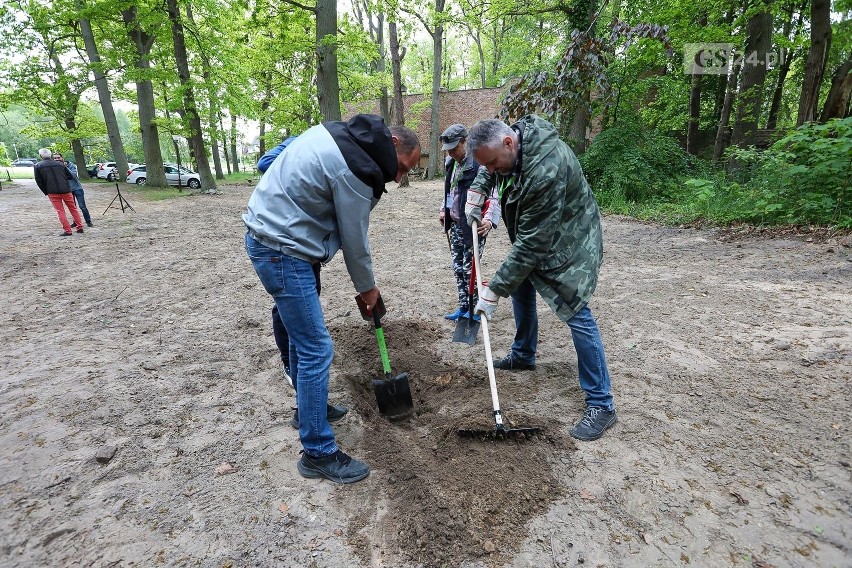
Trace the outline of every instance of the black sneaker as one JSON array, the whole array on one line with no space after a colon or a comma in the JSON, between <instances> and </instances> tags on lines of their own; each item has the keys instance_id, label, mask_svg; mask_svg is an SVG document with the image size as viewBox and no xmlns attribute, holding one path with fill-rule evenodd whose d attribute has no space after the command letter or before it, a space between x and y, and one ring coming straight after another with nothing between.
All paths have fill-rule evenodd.
<instances>
[{"instance_id":1,"label":"black sneaker","mask_svg":"<svg viewBox=\"0 0 852 568\"><path fill-rule=\"evenodd\" d=\"M581 419L570 431L571 436L577 439L585 441L591 441L599 438L603 435L604 431L616 423L617 419L615 410L607 410L601 407L595 407L591 406L586 408Z\"/></svg>"},{"instance_id":2,"label":"black sneaker","mask_svg":"<svg viewBox=\"0 0 852 568\"><path fill-rule=\"evenodd\" d=\"M91 221L87 221L86 224L89 228L94 227L94 225Z\"/></svg>"},{"instance_id":3,"label":"black sneaker","mask_svg":"<svg viewBox=\"0 0 852 568\"><path fill-rule=\"evenodd\" d=\"M339 421L348 413L348 409L346 407L327 404L327 419L330 423ZM299 428L298 409L295 409L293 416L290 421L290 425L295 429L298 430Z\"/></svg>"},{"instance_id":4,"label":"black sneaker","mask_svg":"<svg viewBox=\"0 0 852 568\"><path fill-rule=\"evenodd\" d=\"M335 454L319 457L314 457L302 452L302 456L297 465L300 474L307 478L325 478L335 483L342 484L354 483L363 479L369 475L370 467L365 463L354 458L339 450Z\"/></svg>"},{"instance_id":5,"label":"black sneaker","mask_svg":"<svg viewBox=\"0 0 852 568\"><path fill-rule=\"evenodd\" d=\"M514 360L511 352L507 356L494 362L495 369L509 370L514 371L530 370L532 371L536 369L535 363L524 363Z\"/></svg>"},{"instance_id":6,"label":"black sneaker","mask_svg":"<svg viewBox=\"0 0 852 568\"><path fill-rule=\"evenodd\" d=\"M295 388L293 383L289 365L285 364L282 367L282 372L285 379L290 385L290 386Z\"/></svg>"},{"instance_id":7,"label":"black sneaker","mask_svg":"<svg viewBox=\"0 0 852 568\"><path fill-rule=\"evenodd\" d=\"M61 232L59 236L68 237L73 236L72 232L63 232L62 234Z\"/></svg>"},{"instance_id":8,"label":"black sneaker","mask_svg":"<svg viewBox=\"0 0 852 568\"><path fill-rule=\"evenodd\" d=\"M76 228L77 226L76 222L72 222L72 224L70 225L72 228Z\"/></svg>"}]
</instances>

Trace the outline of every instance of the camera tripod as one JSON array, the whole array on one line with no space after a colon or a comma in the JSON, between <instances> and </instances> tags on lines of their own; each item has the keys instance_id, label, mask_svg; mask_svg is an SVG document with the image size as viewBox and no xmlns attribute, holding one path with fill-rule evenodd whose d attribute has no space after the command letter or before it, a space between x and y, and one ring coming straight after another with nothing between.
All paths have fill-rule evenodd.
<instances>
[{"instance_id":1,"label":"camera tripod","mask_svg":"<svg viewBox=\"0 0 852 568\"><path fill-rule=\"evenodd\" d=\"M112 207L116 200L118 200L123 214L127 208L135 212L135 210L121 193L118 183L115 184L117 193L116 195L102 214L103 215Z\"/></svg>"}]
</instances>

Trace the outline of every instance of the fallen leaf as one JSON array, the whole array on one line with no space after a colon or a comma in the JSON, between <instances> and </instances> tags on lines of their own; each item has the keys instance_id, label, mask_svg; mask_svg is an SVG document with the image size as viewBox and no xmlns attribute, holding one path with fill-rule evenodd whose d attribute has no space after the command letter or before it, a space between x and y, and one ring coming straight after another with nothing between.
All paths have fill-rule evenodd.
<instances>
[{"instance_id":1,"label":"fallen leaf","mask_svg":"<svg viewBox=\"0 0 852 568\"><path fill-rule=\"evenodd\" d=\"M281 513L283 514L287 514L289 509L288 505L285 503L281 503L278 508Z\"/></svg>"},{"instance_id":2,"label":"fallen leaf","mask_svg":"<svg viewBox=\"0 0 852 568\"><path fill-rule=\"evenodd\" d=\"M836 430L839 430L840 428L840 424L836 423L834 424L832 424L832 428Z\"/></svg>"},{"instance_id":3,"label":"fallen leaf","mask_svg":"<svg viewBox=\"0 0 852 568\"><path fill-rule=\"evenodd\" d=\"M651 544L652 540L652 538L649 533L643 533L642 536L643 540L647 543L645 544Z\"/></svg>"},{"instance_id":4,"label":"fallen leaf","mask_svg":"<svg viewBox=\"0 0 852 568\"><path fill-rule=\"evenodd\" d=\"M236 471L236 468L231 464L227 462L224 462L216 468L216 475L225 475L233 473Z\"/></svg>"}]
</instances>

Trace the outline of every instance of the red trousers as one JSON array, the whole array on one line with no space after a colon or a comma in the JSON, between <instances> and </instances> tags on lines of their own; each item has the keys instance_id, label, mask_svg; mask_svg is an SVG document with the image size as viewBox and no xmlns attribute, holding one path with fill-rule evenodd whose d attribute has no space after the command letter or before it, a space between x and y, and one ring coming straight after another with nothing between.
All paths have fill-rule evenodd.
<instances>
[{"instance_id":1,"label":"red trousers","mask_svg":"<svg viewBox=\"0 0 852 568\"><path fill-rule=\"evenodd\" d=\"M64 231L69 234L72 232L72 229L66 215L63 204L68 207L74 221L77 225L78 232L83 232L83 221L74 199L73 193L69 191L68 193L56 194L48 194L51 203L56 211Z\"/></svg>"}]
</instances>

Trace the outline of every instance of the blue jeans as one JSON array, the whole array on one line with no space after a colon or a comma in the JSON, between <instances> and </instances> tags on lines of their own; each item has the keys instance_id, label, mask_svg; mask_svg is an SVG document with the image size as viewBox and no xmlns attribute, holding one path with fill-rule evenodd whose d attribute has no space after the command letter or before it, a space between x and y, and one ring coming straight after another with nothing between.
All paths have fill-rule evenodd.
<instances>
[{"instance_id":1,"label":"blue jeans","mask_svg":"<svg viewBox=\"0 0 852 568\"><path fill-rule=\"evenodd\" d=\"M246 234L245 241L246 251L261 282L266 290L274 299L279 316L289 334L291 376L294 384L298 383L297 404L299 411L299 434L305 453L315 457L333 454L338 450L333 431L327 419L327 408L329 373L333 356L333 344L325 323L317 289L317 282L312 264L304 260L285 255L254 240L250 235Z\"/></svg>"},{"instance_id":2,"label":"blue jeans","mask_svg":"<svg viewBox=\"0 0 852 568\"><path fill-rule=\"evenodd\" d=\"M75 190L72 189L72 192L76 200L78 207L82 214L84 219L87 224L91 223L91 217L88 209L85 202L84 193L83 189L79 189Z\"/></svg>"},{"instance_id":3,"label":"blue jeans","mask_svg":"<svg viewBox=\"0 0 852 568\"><path fill-rule=\"evenodd\" d=\"M568 322L578 359L579 384L585 393L586 406L601 407L611 411L614 407L613 397L611 393L610 377L607 366L604 349L600 333L589 307L585 306ZM513 360L529 364L534 363L538 336L538 323L536 307L536 291L529 279L525 279L512 295L512 302L516 326L516 335L511 350Z\"/></svg>"}]
</instances>

